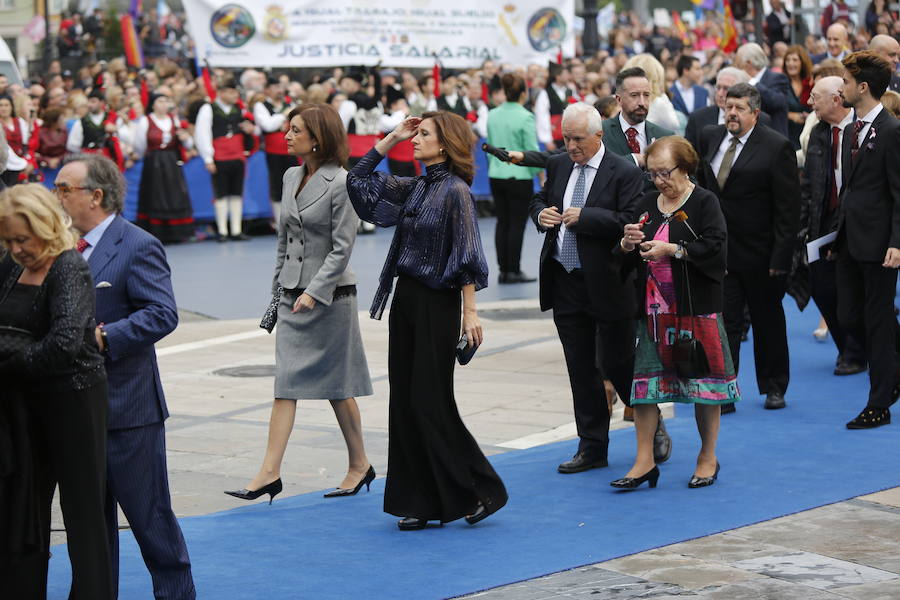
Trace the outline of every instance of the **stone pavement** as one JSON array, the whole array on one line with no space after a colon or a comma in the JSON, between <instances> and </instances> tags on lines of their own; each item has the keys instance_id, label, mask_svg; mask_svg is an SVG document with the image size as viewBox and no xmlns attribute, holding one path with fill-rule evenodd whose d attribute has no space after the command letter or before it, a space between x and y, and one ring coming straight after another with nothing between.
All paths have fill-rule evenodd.
<instances>
[{"instance_id":1,"label":"stone pavement","mask_svg":"<svg viewBox=\"0 0 900 600\"><path fill-rule=\"evenodd\" d=\"M486 600L541 600L555 598L663 598L771 599L775 600L848 598L867 600L900 598L900 488L766 522L468 596ZM242 488L257 470L264 452L273 383L274 339L258 328L258 319L216 320L185 312L177 330L158 345L162 376L172 417L167 422L168 457L173 505L178 516L199 515L241 506L242 502L223 494L221 490ZM570 394L561 351L551 319L538 311L534 300L481 303L480 310L487 340L472 364L457 368L456 391L462 416L487 453L492 454L574 437ZM347 467L344 443L328 402L302 400L282 471L287 496L335 487ZM378 322L361 313L361 324L375 390L374 396L360 399L367 451L380 478L385 472L387 448L387 319ZM617 404L612 427L631 427L621 419L622 404ZM63 526L57 509L54 526ZM54 542L64 541L63 534L57 532Z\"/></svg>"}]
</instances>

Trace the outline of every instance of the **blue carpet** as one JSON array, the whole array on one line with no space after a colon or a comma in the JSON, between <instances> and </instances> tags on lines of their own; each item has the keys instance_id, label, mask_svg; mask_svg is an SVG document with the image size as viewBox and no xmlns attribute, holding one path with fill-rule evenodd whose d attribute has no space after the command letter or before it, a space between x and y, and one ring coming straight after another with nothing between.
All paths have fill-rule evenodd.
<instances>
[{"instance_id":1,"label":"blue carpet","mask_svg":"<svg viewBox=\"0 0 900 600\"><path fill-rule=\"evenodd\" d=\"M787 301L793 380L787 395L788 409L766 412L754 386L751 343L743 344L745 370L740 379L744 396L737 413L723 418L719 449L722 470L718 484L702 490L687 489L699 444L690 408L679 407L678 418L666 422L674 442L674 455L663 467L658 489L618 493L607 484L629 468L635 445L631 429L612 433L610 468L565 476L555 473L556 464L572 455L572 441L498 455L492 461L509 488L509 506L473 528L462 522L418 532L398 532L394 518L381 513L383 480L377 480L370 493L338 501L325 501L318 493L279 499L272 505L251 505L220 513L182 519L200 598L445 598L626 555L767 520L900 485L900 423L872 431L848 431L843 426L865 403L867 376L833 377L834 345L814 343L811 333L818 319L813 309L802 315ZM121 597L125 600L152 598L150 582L132 537L123 534ZM51 564L51 598L64 598L70 577L64 547L56 547Z\"/></svg>"}]
</instances>

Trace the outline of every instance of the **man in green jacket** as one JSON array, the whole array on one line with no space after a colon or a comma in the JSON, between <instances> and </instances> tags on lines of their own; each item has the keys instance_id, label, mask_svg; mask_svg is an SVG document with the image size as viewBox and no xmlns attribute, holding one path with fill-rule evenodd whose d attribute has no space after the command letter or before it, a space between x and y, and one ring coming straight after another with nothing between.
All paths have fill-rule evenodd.
<instances>
[{"instance_id":1,"label":"man in green jacket","mask_svg":"<svg viewBox=\"0 0 900 600\"><path fill-rule=\"evenodd\" d=\"M535 278L527 275L521 271L520 260L525 226L528 216L528 208L534 192L533 177L542 170L538 168L524 168L501 161L489 154L489 176L496 217L495 245L499 267L499 284L534 282ZM491 145L513 151L537 151L538 147L534 115L523 106L528 97L524 79L517 74L507 73L500 79L507 101L489 112L487 125L488 141Z\"/></svg>"}]
</instances>

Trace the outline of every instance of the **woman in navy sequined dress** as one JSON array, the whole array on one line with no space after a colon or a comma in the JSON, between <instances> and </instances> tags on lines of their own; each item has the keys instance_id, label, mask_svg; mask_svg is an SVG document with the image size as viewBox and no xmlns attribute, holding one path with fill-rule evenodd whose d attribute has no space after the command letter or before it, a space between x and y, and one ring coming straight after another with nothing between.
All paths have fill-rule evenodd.
<instances>
[{"instance_id":1,"label":"woman in navy sequined dress","mask_svg":"<svg viewBox=\"0 0 900 600\"><path fill-rule=\"evenodd\" d=\"M472 151L474 139L466 120L449 112L429 112L418 118L409 118L375 146L348 174L347 183L350 198L360 218L383 227L397 226L371 310L371 317L380 320L396 276L397 284L389 317L389 369L390 397L388 470L383 510L402 518L398 525L401 530L423 529L429 520L448 522L464 517L472 525L501 508L507 502L506 488L459 417L453 391L455 351L461 328L472 346L482 344L482 329L477 314L474 292L487 286L488 271L481 242L470 186L474 170ZM419 177L396 177L374 171L377 165L394 145L411 137L416 159L426 164L426 174Z\"/></svg>"}]
</instances>

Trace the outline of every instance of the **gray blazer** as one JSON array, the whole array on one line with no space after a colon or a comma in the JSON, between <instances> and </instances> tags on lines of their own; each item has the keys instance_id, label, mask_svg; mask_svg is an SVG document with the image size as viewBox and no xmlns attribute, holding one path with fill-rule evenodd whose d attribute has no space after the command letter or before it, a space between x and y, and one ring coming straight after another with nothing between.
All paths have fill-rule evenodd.
<instances>
[{"instance_id":1,"label":"gray blazer","mask_svg":"<svg viewBox=\"0 0 900 600\"><path fill-rule=\"evenodd\" d=\"M321 167L313 174L296 199L296 190L305 173L306 166L288 168L283 178L282 214L278 230L278 250L273 289L279 285L286 289L303 289L319 303L330 306L336 287L357 283L356 276L348 264L356 236L359 220L349 200L346 185L347 170L329 163Z\"/></svg>"}]
</instances>

